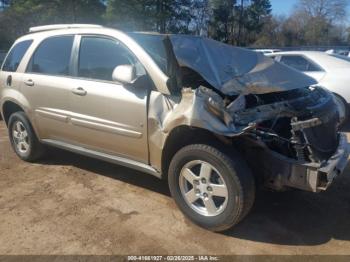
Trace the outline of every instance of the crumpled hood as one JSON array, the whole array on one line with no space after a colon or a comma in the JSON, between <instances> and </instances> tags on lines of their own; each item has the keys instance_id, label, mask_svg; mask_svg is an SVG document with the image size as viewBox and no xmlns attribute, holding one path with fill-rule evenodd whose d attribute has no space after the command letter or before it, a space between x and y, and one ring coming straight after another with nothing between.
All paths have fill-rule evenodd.
<instances>
[{"instance_id":1,"label":"crumpled hood","mask_svg":"<svg viewBox=\"0 0 350 262\"><path fill-rule=\"evenodd\" d=\"M178 35L170 35L169 38L171 42L174 54L179 65L190 68L198 73L211 85L222 93L227 95L250 94L261 94L265 93L285 91L298 88L306 87L317 83L314 79L289 67L277 62L270 58L260 53L246 49L231 46L211 39L201 37Z\"/></svg>"}]
</instances>

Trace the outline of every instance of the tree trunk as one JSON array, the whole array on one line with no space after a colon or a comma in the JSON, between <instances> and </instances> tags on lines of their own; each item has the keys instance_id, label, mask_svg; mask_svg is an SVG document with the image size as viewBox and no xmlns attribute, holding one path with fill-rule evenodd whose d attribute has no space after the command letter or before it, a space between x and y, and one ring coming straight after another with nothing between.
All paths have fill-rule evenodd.
<instances>
[{"instance_id":1,"label":"tree trunk","mask_svg":"<svg viewBox=\"0 0 350 262\"><path fill-rule=\"evenodd\" d=\"M241 38L242 24L244 8L243 4L244 0L241 0L240 9L239 21L238 25L238 29L237 42L236 40L238 47L241 43Z\"/></svg>"}]
</instances>

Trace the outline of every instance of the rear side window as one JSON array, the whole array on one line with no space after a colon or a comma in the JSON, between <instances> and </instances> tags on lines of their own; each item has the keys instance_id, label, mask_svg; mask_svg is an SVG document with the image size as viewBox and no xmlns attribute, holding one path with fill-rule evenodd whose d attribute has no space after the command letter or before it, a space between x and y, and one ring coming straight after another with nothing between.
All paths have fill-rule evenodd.
<instances>
[{"instance_id":1,"label":"rear side window","mask_svg":"<svg viewBox=\"0 0 350 262\"><path fill-rule=\"evenodd\" d=\"M78 72L78 76L85 78L101 80L112 81L112 73L115 68L120 65L135 65L137 71L140 66L135 56L122 44L118 41L106 38L96 37L83 37L81 41L79 55Z\"/></svg>"},{"instance_id":2,"label":"rear side window","mask_svg":"<svg viewBox=\"0 0 350 262\"><path fill-rule=\"evenodd\" d=\"M57 37L52 37L45 40L41 43L33 55L27 69L27 72L61 76L62 75L69 75L69 69L71 53L73 44L74 36L59 36Z\"/></svg>"},{"instance_id":3,"label":"rear side window","mask_svg":"<svg viewBox=\"0 0 350 262\"><path fill-rule=\"evenodd\" d=\"M12 72L16 72L17 69L23 57L33 41L31 40L27 40L18 43L12 48L5 61L2 69L3 71Z\"/></svg>"},{"instance_id":4,"label":"rear side window","mask_svg":"<svg viewBox=\"0 0 350 262\"><path fill-rule=\"evenodd\" d=\"M293 56L287 55L289 56L281 56L280 62L289 66L297 70L304 72L309 72L314 71L312 72L318 71L322 71L322 69L313 63L301 56Z\"/></svg>"}]
</instances>

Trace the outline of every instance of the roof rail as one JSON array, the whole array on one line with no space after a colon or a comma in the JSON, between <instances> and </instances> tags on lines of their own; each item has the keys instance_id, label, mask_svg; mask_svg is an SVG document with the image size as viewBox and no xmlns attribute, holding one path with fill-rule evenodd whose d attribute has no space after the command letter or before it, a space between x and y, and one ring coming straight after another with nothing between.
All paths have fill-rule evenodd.
<instances>
[{"instance_id":1,"label":"roof rail","mask_svg":"<svg viewBox=\"0 0 350 262\"><path fill-rule=\"evenodd\" d=\"M100 25L88 24L56 24L54 25L48 25L33 27L29 28L29 32L31 33L45 31L62 29L77 28L100 28L104 27Z\"/></svg>"}]
</instances>

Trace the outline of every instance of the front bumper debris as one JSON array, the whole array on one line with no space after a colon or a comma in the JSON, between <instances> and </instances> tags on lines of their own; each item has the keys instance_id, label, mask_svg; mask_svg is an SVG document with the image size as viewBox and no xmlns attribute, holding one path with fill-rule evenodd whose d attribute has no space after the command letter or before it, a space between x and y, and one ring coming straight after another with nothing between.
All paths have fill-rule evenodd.
<instances>
[{"instance_id":1,"label":"front bumper debris","mask_svg":"<svg viewBox=\"0 0 350 262\"><path fill-rule=\"evenodd\" d=\"M321 179L322 178L323 178L325 183L323 185L321 184L318 185L317 190L326 190L331 183L333 182L334 178L335 178L343 172L347 164L348 156L349 156L347 139L345 134L341 134L338 148L334 155L323 165L318 169L318 173Z\"/></svg>"},{"instance_id":2,"label":"front bumper debris","mask_svg":"<svg viewBox=\"0 0 350 262\"><path fill-rule=\"evenodd\" d=\"M309 191L316 192L322 191L327 189L336 177L342 173L346 167L349 154L346 135L340 132L339 137L339 144L334 154L326 161L319 163L310 163L297 161L286 157L273 151L268 151L268 153L264 155L264 162L269 164L265 165L266 170L265 175L266 186L278 190L288 187ZM271 163L275 163L272 166Z\"/></svg>"}]
</instances>

